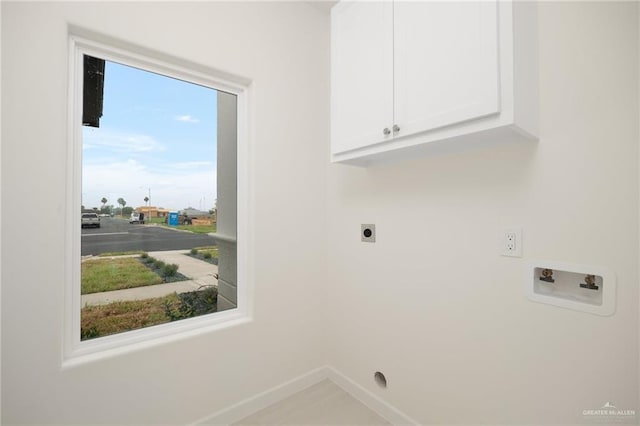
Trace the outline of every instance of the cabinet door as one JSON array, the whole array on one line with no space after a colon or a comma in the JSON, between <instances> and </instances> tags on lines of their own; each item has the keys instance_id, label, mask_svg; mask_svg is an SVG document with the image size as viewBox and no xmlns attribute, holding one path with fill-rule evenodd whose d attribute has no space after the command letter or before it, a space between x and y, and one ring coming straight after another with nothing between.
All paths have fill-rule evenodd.
<instances>
[{"instance_id":1,"label":"cabinet door","mask_svg":"<svg viewBox=\"0 0 640 426\"><path fill-rule=\"evenodd\" d=\"M331 78L331 132L333 153L343 152L380 142L392 138L392 134L384 135L384 128L392 129L393 121L393 7L390 2L356 2L341 2L332 9Z\"/></svg>"},{"instance_id":2,"label":"cabinet door","mask_svg":"<svg viewBox=\"0 0 640 426\"><path fill-rule=\"evenodd\" d=\"M400 128L397 137L430 130L485 116L499 112L498 29L497 1L447 2L414 2L396 1L394 5L395 114L394 121Z\"/></svg>"}]
</instances>

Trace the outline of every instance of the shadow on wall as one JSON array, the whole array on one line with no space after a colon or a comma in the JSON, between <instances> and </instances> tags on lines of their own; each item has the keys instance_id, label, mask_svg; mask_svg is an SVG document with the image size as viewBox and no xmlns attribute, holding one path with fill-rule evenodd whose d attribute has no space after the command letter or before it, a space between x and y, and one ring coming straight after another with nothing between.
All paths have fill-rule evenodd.
<instances>
[{"instance_id":1,"label":"shadow on wall","mask_svg":"<svg viewBox=\"0 0 640 426\"><path fill-rule=\"evenodd\" d=\"M538 146L537 142L504 144L467 150L463 152L435 155L365 168L339 165L333 165L334 175L332 179L341 183L334 188L345 203L364 198L374 203L379 194L384 194L385 204L392 204L396 201L409 201L420 195L445 199L463 196L468 200L478 196L486 197L488 192L502 196L518 196L527 190L534 175Z\"/></svg>"}]
</instances>

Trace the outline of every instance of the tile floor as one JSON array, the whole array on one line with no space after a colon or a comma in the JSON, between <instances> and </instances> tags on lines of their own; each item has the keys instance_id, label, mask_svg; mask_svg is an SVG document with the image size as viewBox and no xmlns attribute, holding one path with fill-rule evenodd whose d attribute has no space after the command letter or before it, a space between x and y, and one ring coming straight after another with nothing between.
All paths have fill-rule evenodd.
<instances>
[{"instance_id":1,"label":"tile floor","mask_svg":"<svg viewBox=\"0 0 640 426\"><path fill-rule=\"evenodd\" d=\"M315 425L348 426L362 425L370 426L387 425L391 424L381 417L329 380L325 380L260 411L234 424L238 426L259 425L288 425L292 426Z\"/></svg>"}]
</instances>

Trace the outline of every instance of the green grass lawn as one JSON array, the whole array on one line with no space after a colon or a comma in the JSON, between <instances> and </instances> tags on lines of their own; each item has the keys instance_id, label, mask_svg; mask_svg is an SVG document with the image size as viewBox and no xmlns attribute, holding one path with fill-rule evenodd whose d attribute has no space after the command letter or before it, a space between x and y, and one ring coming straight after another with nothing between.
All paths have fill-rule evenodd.
<instances>
[{"instance_id":1,"label":"green grass lawn","mask_svg":"<svg viewBox=\"0 0 640 426\"><path fill-rule=\"evenodd\" d=\"M203 255L206 253L210 253L212 257L218 258L218 247L216 246L207 246L203 247L198 247L193 249L193 250L197 250L197 254L201 254Z\"/></svg>"},{"instance_id":2,"label":"green grass lawn","mask_svg":"<svg viewBox=\"0 0 640 426\"><path fill-rule=\"evenodd\" d=\"M86 306L81 311L81 339L83 340L127 331L170 322L171 318L167 314L167 307L174 310L179 308L181 302L175 293L167 296L137 301L122 301L99 306Z\"/></svg>"},{"instance_id":3,"label":"green grass lawn","mask_svg":"<svg viewBox=\"0 0 640 426\"><path fill-rule=\"evenodd\" d=\"M204 247L197 247L192 249L187 255L216 265L218 264L218 247L214 246L208 246Z\"/></svg>"},{"instance_id":4,"label":"green grass lawn","mask_svg":"<svg viewBox=\"0 0 640 426\"><path fill-rule=\"evenodd\" d=\"M179 225L172 227L177 229L184 230L199 234L215 233L217 227L215 223L211 225Z\"/></svg>"},{"instance_id":5,"label":"green grass lawn","mask_svg":"<svg viewBox=\"0 0 640 426\"><path fill-rule=\"evenodd\" d=\"M217 311L217 287L208 287L201 290L178 294L174 293L167 296L136 301L120 301L98 306L85 306L81 311L81 340L85 340L128 331L165 323L191 317L209 314Z\"/></svg>"},{"instance_id":6,"label":"green grass lawn","mask_svg":"<svg viewBox=\"0 0 640 426\"><path fill-rule=\"evenodd\" d=\"M162 283L163 279L157 274L139 262L138 258L117 258L115 259L106 259L88 260L82 263L81 294L86 294L130 288L158 284Z\"/></svg>"}]
</instances>

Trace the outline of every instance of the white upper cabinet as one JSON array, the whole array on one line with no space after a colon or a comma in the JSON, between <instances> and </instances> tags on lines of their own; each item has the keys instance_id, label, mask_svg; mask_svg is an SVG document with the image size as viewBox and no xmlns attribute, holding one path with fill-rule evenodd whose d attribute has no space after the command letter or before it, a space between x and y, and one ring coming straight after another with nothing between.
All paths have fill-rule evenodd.
<instances>
[{"instance_id":1,"label":"white upper cabinet","mask_svg":"<svg viewBox=\"0 0 640 426\"><path fill-rule=\"evenodd\" d=\"M394 2L394 75L395 113L394 122L404 132L412 133L441 127L499 112L498 87L498 61L497 6L495 2Z\"/></svg>"},{"instance_id":2,"label":"white upper cabinet","mask_svg":"<svg viewBox=\"0 0 640 426\"><path fill-rule=\"evenodd\" d=\"M537 71L536 8L534 3L514 3L507 1L470 1L374 2L342 1L332 8L331 117L332 161L363 165L510 140L536 139L537 131Z\"/></svg>"},{"instance_id":3,"label":"white upper cabinet","mask_svg":"<svg viewBox=\"0 0 640 426\"><path fill-rule=\"evenodd\" d=\"M351 2L337 5L341 12L333 14L332 25L334 33L341 35L332 37L332 64L334 71L332 81L333 94L332 103L332 138L335 150L346 151L390 139L390 132L384 132L384 127L391 129L390 118L393 114L393 5L388 2Z\"/></svg>"}]
</instances>

